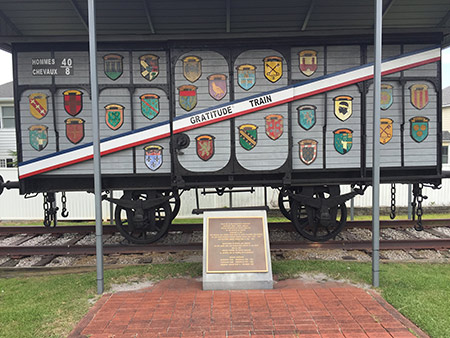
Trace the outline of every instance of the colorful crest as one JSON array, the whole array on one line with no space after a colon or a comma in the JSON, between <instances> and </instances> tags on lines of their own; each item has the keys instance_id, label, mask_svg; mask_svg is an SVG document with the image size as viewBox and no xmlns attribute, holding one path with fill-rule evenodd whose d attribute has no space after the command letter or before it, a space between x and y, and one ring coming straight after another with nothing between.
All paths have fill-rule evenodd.
<instances>
[{"instance_id":1,"label":"colorful crest","mask_svg":"<svg viewBox=\"0 0 450 338\"><path fill-rule=\"evenodd\" d=\"M381 84L380 103L380 107L382 110L386 110L390 108L393 103L393 86L388 84Z\"/></svg>"},{"instance_id":2,"label":"colorful crest","mask_svg":"<svg viewBox=\"0 0 450 338\"><path fill-rule=\"evenodd\" d=\"M179 87L178 86L179 94L179 103L182 108L187 111L192 111L190 110L194 109L197 104L197 87L193 85L183 85Z\"/></svg>"},{"instance_id":3,"label":"colorful crest","mask_svg":"<svg viewBox=\"0 0 450 338\"><path fill-rule=\"evenodd\" d=\"M158 145L149 145L145 147L144 148L145 153L144 157L144 161L146 165L150 170L155 171L159 168L160 168L163 163L163 147Z\"/></svg>"},{"instance_id":4,"label":"colorful crest","mask_svg":"<svg viewBox=\"0 0 450 338\"><path fill-rule=\"evenodd\" d=\"M77 144L82 141L85 135L84 129L84 125L85 121L83 119L79 118L69 118L65 120L66 128L66 136L68 140L74 144Z\"/></svg>"},{"instance_id":5,"label":"colorful crest","mask_svg":"<svg viewBox=\"0 0 450 338\"><path fill-rule=\"evenodd\" d=\"M28 96L29 100L30 110L31 115L40 120L46 116L48 111L47 108L47 95L42 93L34 93Z\"/></svg>"},{"instance_id":6,"label":"colorful crest","mask_svg":"<svg viewBox=\"0 0 450 338\"><path fill-rule=\"evenodd\" d=\"M317 107L313 105L304 105L297 107L298 113L298 122L301 127L306 130L309 130L315 125L316 121L316 111Z\"/></svg>"},{"instance_id":7,"label":"colorful crest","mask_svg":"<svg viewBox=\"0 0 450 338\"><path fill-rule=\"evenodd\" d=\"M419 110L423 109L428 103L429 101L428 90L428 86L424 84L415 84L409 87L410 91L410 100L412 105Z\"/></svg>"},{"instance_id":8,"label":"colorful crest","mask_svg":"<svg viewBox=\"0 0 450 338\"><path fill-rule=\"evenodd\" d=\"M342 96L338 96L333 99L335 104L334 114L339 120L344 121L348 119L352 114L352 102L353 98L350 96L340 95Z\"/></svg>"},{"instance_id":9,"label":"colorful crest","mask_svg":"<svg viewBox=\"0 0 450 338\"><path fill-rule=\"evenodd\" d=\"M201 63L202 59L200 57L194 56L188 56L184 58L183 59L183 73L185 78L192 83L196 81L201 77L202 73L202 67Z\"/></svg>"},{"instance_id":10,"label":"colorful crest","mask_svg":"<svg viewBox=\"0 0 450 338\"><path fill-rule=\"evenodd\" d=\"M207 77L209 86L209 93L211 97L218 101L225 97L227 93L227 76L223 74L214 74Z\"/></svg>"},{"instance_id":11,"label":"colorful crest","mask_svg":"<svg viewBox=\"0 0 450 338\"><path fill-rule=\"evenodd\" d=\"M239 131L239 138L240 144L244 149L249 151L255 147L257 143L257 126L252 124L245 124L238 127Z\"/></svg>"},{"instance_id":12,"label":"colorful crest","mask_svg":"<svg viewBox=\"0 0 450 338\"><path fill-rule=\"evenodd\" d=\"M114 81L116 80L122 75L123 71L123 56L118 54L110 54L103 56L104 64L104 72L106 76L110 79Z\"/></svg>"},{"instance_id":13,"label":"colorful crest","mask_svg":"<svg viewBox=\"0 0 450 338\"><path fill-rule=\"evenodd\" d=\"M393 120L389 118L381 118L380 121L380 142L381 144L385 144L389 142L392 139L393 135Z\"/></svg>"},{"instance_id":14,"label":"colorful crest","mask_svg":"<svg viewBox=\"0 0 450 338\"><path fill-rule=\"evenodd\" d=\"M83 107L82 96L84 94L80 91L76 90L68 90L63 92L64 100L64 106L65 110L69 115L74 116L75 116L80 113Z\"/></svg>"},{"instance_id":15,"label":"colorful crest","mask_svg":"<svg viewBox=\"0 0 450 338\"><path fill-rule=\"evenodd\" d=\"M124 120L124 108L122 105L116 104L110 104L106 106L105 105L106 115L106 123L110 129L115 130L119 129L123 124Z\"/></svg>"},{"instance_id":16,"label":"colorful crest","mask_svg":"<svg viewBox=\"0 0 450 338\"><path fill-rule=\"evenodd\" d=\"M149 81L151 81L157 77L159 73L159 56L150 54L146 54L148 55L143 55L139 57L140 66L140 70L141 76L148 80Z\"/></svg>"},{"instance_id":17,"label":"colorful crest","mask_svg":"<svg viewBox=\"0 0 450 338\"><path fill-rule=\"evenodd\" d=\"M299 146L299 154L301 161L307 165L309 165L314 162L317 157L317 149L318 141L311 139L306 139L298 142Z\"/></svg>"},{"instance_id":18,"label":"colorful crest","mask_svg":"<svg viewBox=\"0 0 450 338\"><path fill-rule=\"evenodd\" d=\"M343 129L338 129L333 132L334 134L334 144L336 151L340 153L341 154L345 154L349 152L351 150L352 146L353 131L349 129L347 129L341 128Z\"/></svg>"},{"instance_id":19,"label":"colorful crest","mask_svg":"<svg viewBox=\"0 0 450 338\"><path fill-rule=\"evenodd\" d=\"M35 150L40 151L44 149L47 146L48 142L48 127L44 125L33 125L28 128L29 132L29 136L30 144Z\"/></svg>"},{"instance_id":20,"label":"colorful crest","mask_svg":"<svg viewBox=\"0 0 450 338\"><path fill-rule=\"evenodd\" d=\"M271 82L274 83L278 81L282 76L283 75L282 62L282 58L277 56L271 56L264 58L264 74L267 79Z\"/></svg>"},{"instance_id":21,"label":"colorful crest","mask_svg":"<svg viewBox=\"0 0 450 338\"><path fill-rule=\"evenodd\" d=\"M269 138L273 140L277 140L283 133L283 116L278 114L272 114L265 117L265 130L266 134Z\"/></svg>"},{"instance_id":22,"label":"colorful crest","mask_svg":"<svg viewBox=\"0 0 450 338\"><path fill-rule=\"evenodd\" d=\"M159 113L160 109L159 104L159 96L155 94L144 94L140 96L141 104L141 111L144 116L150 120L154 119Z\"/></svg>"},{"instance_id":23,"label":"colorful crest","mask_svg":"<svg viewBox=\"0 0 450 338\"><path fill-rule=\"evenodd\" d=\"M299 68L302 73L306 76L308 77L312 75L316 72L317 68L317 52L313 50L304 50L299 53Z\"/></svg>"},{"instance_id":24,"label":"colorful crest","mask_svg":"<svg viewBox=\"0 0 450 338\"><path fill-rule=\"evenodd\" d=\"M214 141L215 137L210 135L204 134L205 135L200 135L196 137L196 148L198 157L204 161L206 161L210 159L214 154Z\"/></svg>"},{"instance_id":25,"label":"colorful crest","mask_svg":"<svg viewBox=\"0 0 450 338\"><path fill-rule=\"evenodd\" d=\"M428 134L429 126L429 119L426 117L414 117L410 119L410 122L411 136L413 140L419 143L423 141L427 138Z\"/></svg>"},{"instance_id":26,"label":"colorful crest","mask_svg":"<svg viewBox=\"0 0 450 338\"><path fill-rule=\"evenodd\" d=\"M247 91L251 89L256 83L256 66L248 64L244 64L237 67L238 83L238 85L242 88Z\"/></svg>"}]
</instances>

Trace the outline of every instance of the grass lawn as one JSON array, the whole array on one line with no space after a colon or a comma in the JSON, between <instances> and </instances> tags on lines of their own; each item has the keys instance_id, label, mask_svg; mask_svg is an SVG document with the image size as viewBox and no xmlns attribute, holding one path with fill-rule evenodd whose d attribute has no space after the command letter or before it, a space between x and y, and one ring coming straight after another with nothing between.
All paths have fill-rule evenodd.
<instances>
[{"instance_id":1,"label":"grass lawn","mask_svg":"<svg viewBox=\"0 0 450 338\"><path fill-rule=\"evenodd\" d=\"M0 279L0 337L65 337L86 313L96 297L96 273L81 273L79 274L51 275L39 277ZM386 263L381 265L380 280L380 290L385 299L433 337L450 337L450 265L442 264L410 264ZM273 273L280 279L289 278L305 272L322 272L334 278L344 278L356 282L371 283L371 265L367 263L315 261L273 261ZM106 292L112 283L121 283L142 280L157 280L180 276L201 277L201 263L172 263L167 264L140 266L131 266L121 269L105 271L105 280Z\"/></svg>"}]
</instances>

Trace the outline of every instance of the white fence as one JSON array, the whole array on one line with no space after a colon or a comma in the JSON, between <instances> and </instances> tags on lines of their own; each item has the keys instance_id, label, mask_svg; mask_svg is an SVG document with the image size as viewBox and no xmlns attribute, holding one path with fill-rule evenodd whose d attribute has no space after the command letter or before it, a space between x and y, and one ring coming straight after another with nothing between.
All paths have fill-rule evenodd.
<instances>
[{"instance_id":1,"label":"white fence","mask_svg":"<svg viewBox=\"0 0 450 338\"><path fill-rule=\"evenodd\" d=\"M24 196L20 196L17 189L11 190L5 190L0 197L0 220L43 220L43 199L42 194L30 199L24 199ZM91 220L95 218L94 195L83 192L67 192L67 207L70 220ZM424 202L423 206L449 206L450 211L450 179L443 180L442 189L434 190L430 188L425 188L423 193L429 197ZM232 201L233 206L259 206L264 205L264 188L256 188L254 193L241 193L233 194ZM221 196L214 194L202 195L199 191L200 208L209 208L230 207L228 193ZM181 200L181 208L178 217L193 217L192 210L196 208L195 190L191 190L183 193ZM408 186L403 184L397 184L396 207L406 207L408 202ZM372 192L370 186L363 196L356 196L354 200L355 207L372 207ZM380 206L390 206L390 185L382 185L380 192ZM267 188L267 200L270 208L278 208L278 190ZM6 181L17 181L17 170L13 168L1 168L0 173ZM110 219L110 203L103 201L103 219ZM57 203L61 211L61 194L57 194ZM115 192L114 197L120 198L121 192ZM348 192L350 188L345 186L342 192ZM347 207L351 203L347 202Z\"/></svg>"}]
</instances>

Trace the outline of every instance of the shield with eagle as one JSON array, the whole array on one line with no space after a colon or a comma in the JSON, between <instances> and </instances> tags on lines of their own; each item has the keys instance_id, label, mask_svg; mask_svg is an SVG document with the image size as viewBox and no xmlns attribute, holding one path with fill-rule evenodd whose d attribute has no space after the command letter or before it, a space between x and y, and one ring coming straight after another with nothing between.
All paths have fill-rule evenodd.
<instances>
[{"instance_id":1,"label":"shield with eagle","mask_svg":"<svg viewBox=\"0 0 450 338\"><path fill-rule=\"evenodd\" d=\"M179 96L179 103L182 108L187 111L192 111L190 110L194 109L197 104L197 87L193 85L183 85L179 87L178 86Z\"/></svg>"},{"instance_id":2,"label":"shield with eagle","mask_svg":"<svg viewBox=\"0 0 450 338\"><path fill-rule=\"evenodd\" d=\"M201 63L202 59L200 57L194 56L187 56L182 60L183 62L183 74L186 79L192 83L196 81L201 77L202 73L202 67Z\"/></svg>"},{"instance_id":3,"label":"shield with eagle","mask_svg":"<svg viewBox=\"0 0 450 338\"><path fill-rule=\"evenodd\" d=\"M151 81L155 79L158 76L159 72L159 56L151 54L146 54L148 55L143 55L139 57L140 68L140 72L141 76L145 78L146 80Z\"/></svg>"},{"instance_id":4,"label":"shield with eagle","mask_svg":"<svg viewBox=\"0 0 450 338\"><path fill-rule=\"evenodd\" d=\"M119 129L123 124L124 120L124 106L123 106L119 104L110 104L106 106L105 105L106 116L105 114L106 123L110 129L115 130Z\"/></svg>"},{"instance_id":5,"label":"shield with eagle","mask_svg":"<svg viewBox=\"0 0 450 338\"><path fill-rule=\"evenodd\" d=\"M244 149L249 151L251 150L256 146L257 142L257 126L252 124L245 124L238 127L239 133L239 140L240 144Z\"/></svg>"},{"instance_id":6,"label":"shield with eagle","mask_svg":"<svg viewBox=\"0 0 450 338\"><path fill-rule=\"evenodd\" d=\"M69 118L65 120L66 130L66 136L69 141L74 144L77 144L82 141L85 135L84 129L84 125L85 121L83 119L79 118Z\"/></svg>"},{"instance_id":7,"label":"shield with eagle","mask_svg":"<svg viewBox=\"0 0 450 338\"><path fill-rule=\"evenodd\" d=\"M271 56L264 58L264 74L267 79L268 80L273 83L277 82L282 76L283 75L282 62L283 58L276 56Z\"/></svg>"},{"instance_id":8,"label":"shield with eagle","mask_svg":"<svg viewBox=\"0 0 450 338\"><path fill-rule=\"evenodd\" d=\"M341 95L334 98L334 113L337 118L342 121L346 121L352 114L352 102L353 98L350 96L345 95Z\"/></svg>"},{"instance_id":9,"label":"shield with eagle","mask_svg":"<svg viewBox=\"0 0 450 338\"><path fill-rule=\"evenodd\" d=\"M389 118L381 118L380 121L380 142L381 144L385 144L389 142L392 139L393 135L393 120Z\"/></svg>"},{"instance_id":10,"label":"shield with eagle","mask_svg":"<svg viewBox=\"0 0 450 338\"><path fill-rule=\"evenodd\" d=\"M243 64L245 65L240 65L236 68L237 70L237 81L239 86L243 89L247 91L251 89L256 83L256 66L248 64Z\"/></svg>"},{"instance_id":11,"label":"shield with eagle","mask_svg":"<svg viewBox=\"0 0 450 338\"><path fill-rule=\"evenodd\" d=\"M118 54L110 54L103 56L104 64L104 72L106 76L110 79L114 81L116 80L122 75L123 71L123 56Z\"/></svg>"},{"instance_id":12,"label":"shield with eagle","mask_svg":"<svg viewBox=\"0 0 450 338\"><path fill-rule=\"evenodd\" d=\"M198 157L204 161L208 161L214 154L214 141L215 137L211 135L205 134L204 135L200 135L195 138L196 140L196 150Z\"/></svg>"},{"instance_id":13,"label":"shield with eagle","mask_svg":"<svg viewBox=\"0 0 450 338\"><path fill-rule=\"evenodd\" d=\"M341 128L343 129L338 129L333 132L334 134L334 146L337 152L344 155L350 151L352 147L352 142L353 134L352 136L353 131L349 129Z\"/></svg>"},{"instance_id":14,"label":"shield with eagle","mask_svg":"<svg viewBox=\"0 0 450 338\"><path fill-rule=\"evenodd\" d=\"M380 101L380 107L382 110L386 110L390 108L393 103L393 86L388 84L381 84Z\"/></svg>"},{"instance_id":15,"label":"shield with eagle","mask_svg":"<svg viewBox=\"0 0 450 338\"><path fill-rule=\"evenodd\" d=\"M316 123L316 111L317 107L313 105L303 105L298 107L297 106L298 116L298 122L301 127L306 130L310 130Z\"/></svg>"},{"instance_id":16,"label":"shield with eagle","mask_svg":"<svg viewBox=\"0 0 450 338\"><path fill-rule=\"evenodd\" d=\"M64 100L64 108L67 113L72 116L74 116L78 115L81 111L83 107L82 97L83 93L81 91L77 90L67 90L63 92Z\"/></svg>"},{"instance_id":17,"label":"shield with eagle","mask_svg":"<svg viewBox=\"0 0 450 338\"><path fill-rule=\"evenodd\" d=\"M266 134L269 138L273 140L277 140L283 133L283 116L278 114L270 114L265 117L265 130Z\"/></svg>"},{"instance_id":18,"label":"shield with eagle","mask_svg":"<svg viewBox=\"0 0 450 338\"><path fill-rule=\"evenodd\" d=\"M163 147L158 145L149 145L143 148L145 152L144 157L144 162L145 164L150 170L155 171L159 168L160 168L163 163Z\"/></svg>"},{"instance_id":19,"label":"shield with eagle","mask_svg":"<svg viewBox=\"0 0 450 338\"><path fill-rule=\"evenodd\" d=\"M209 93L211 97L218 101L222 99L226 96L227 92L227 76L223 74L213 74L207 77L208 81Z\"/></svg>"},{"instance_id":20,"label":"shield with eagle","mask_svg":"<svg viewBox=\"0 0 450 338\"><path fill-rule=\"evenodd\" d=\"M300 159L304 164L309 165L313 163L316 160L317 156L317 149L318 141L317 141L313 139L305 139L298 142L299 146L299 155Z\"/></svg>"},{"instance_id":21,"label":"shield with eagle","mask_svg":"<svg viewBox=\"0 0 450 338\"><path fill-rule=\"evenodd\" d=\"M48 127L44 125L33 125L28 128L29 132L29 138L30 144L35 150L40 151L44 149L47 146L48 142Z\"/></svg>"},{"instance_id":22,"label":"shield with eagle","mask_svg":"<svg viewBox=\"0 0 450 338\"><path fill-rule=\"evenodd\" d=\"M304 50L299 53L299 68L302 73L306 76L309 77L315 73L317 69L317 52L313 50Z\"/></svg>"},{"instance_id":23,"label":"shield with eagle","mask_svg":"<svg viewBox=\"0 0 450 338\"><path fill-rule=\"evenodd\" d=\"M159 105L159 96L155 94L144 94L140 96L141 104L141 111L143 115L144 116L150 120L154 119L159 113L160 108Z\"/></svg>"},{"instance_id":24,"label":"shield with eagle","mask_svg":"<svg viewBox=\"0 0 450 338\"><path fill-rule=\"evenodd\" d=\"M32 116L39 120L45 117L46 116L48 111L47 106L47 95L42 93L33 93L28 96L29 100L30 112Z\"/></svg>"},{"instance_id":25,"label":"shield with eagle","mask_svg":"<svg viewBox=\"0 0 450 338\"><path fill-rule=\"evenodd\" d=\"M423 109L428 103L429 102L428 87L426 84L415 84L409 87L410 93L410 100L412 105L419 110Z\"/></svg>"},{"instance_id":26,"label":"shield with eagle","mask_svg":"<svg viewBox=\"0 0 450 338\"><path fill-rule=\"evenodd\" d=\"M423 141L427 138L429 129L429 118L425 117L417 116L419 117L414 117L409 120L410 122L410 130L412 139L416 142L419 143Z\"/></svg>"}]
</instances>

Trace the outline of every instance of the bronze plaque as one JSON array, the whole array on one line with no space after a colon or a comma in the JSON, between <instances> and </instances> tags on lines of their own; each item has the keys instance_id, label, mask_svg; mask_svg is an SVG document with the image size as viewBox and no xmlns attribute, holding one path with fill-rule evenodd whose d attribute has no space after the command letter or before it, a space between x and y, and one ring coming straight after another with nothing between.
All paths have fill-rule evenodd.
<instances>
[{"instance_id":1,"label":"bronze plaque","mask_svg":"<svg viewBox=\"0 0 450 338\"><path fill-rule=\"evenodd\" d=\"M226 273L257 272L268 272L268 262L266 246L266 237L263 217L207 217L206 252L206 273Z\"/></svg>"}]
</instances>

